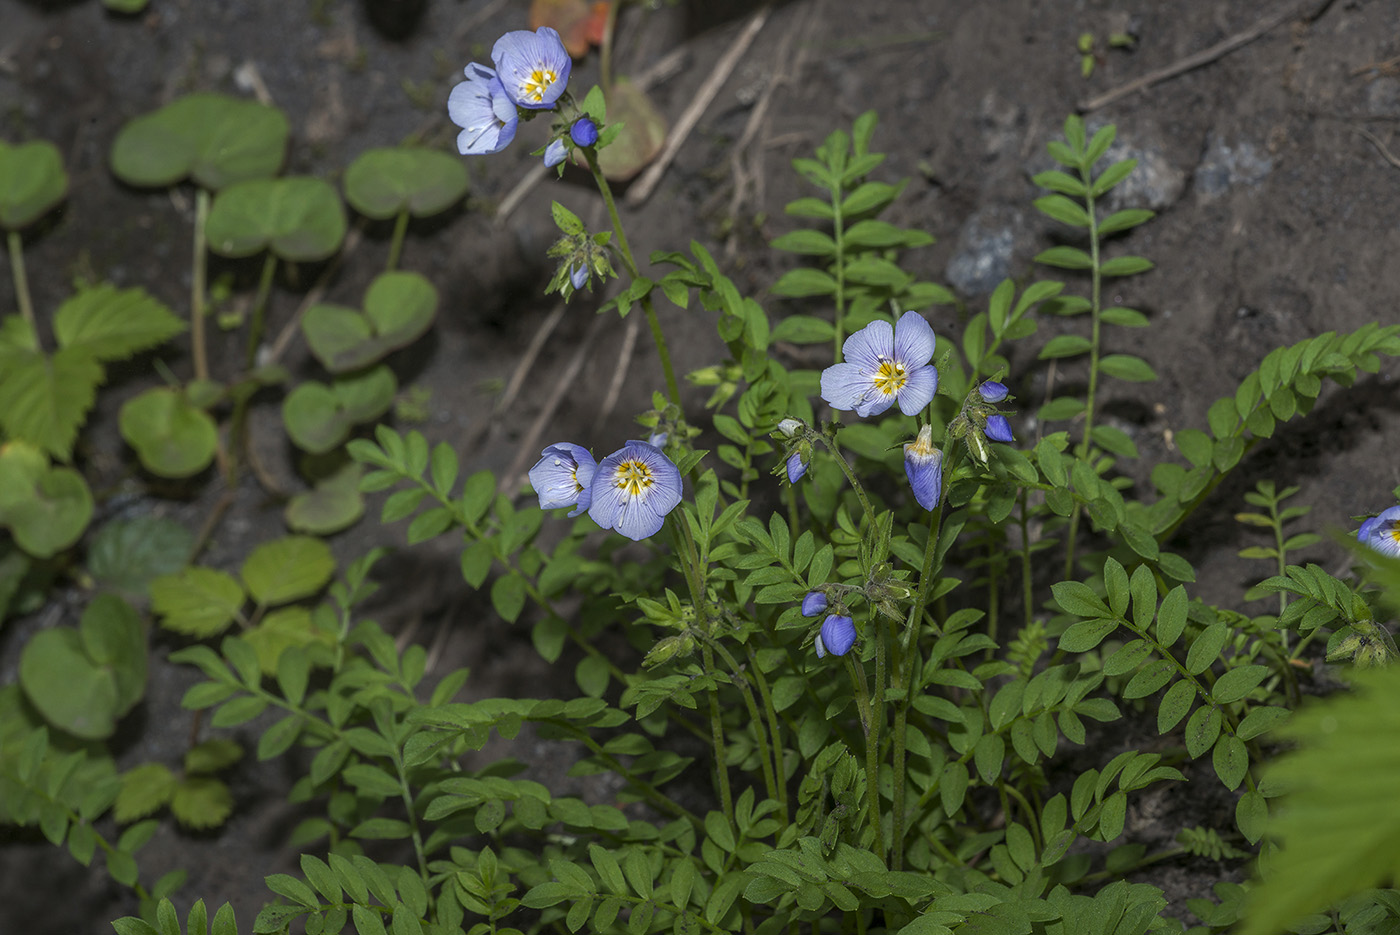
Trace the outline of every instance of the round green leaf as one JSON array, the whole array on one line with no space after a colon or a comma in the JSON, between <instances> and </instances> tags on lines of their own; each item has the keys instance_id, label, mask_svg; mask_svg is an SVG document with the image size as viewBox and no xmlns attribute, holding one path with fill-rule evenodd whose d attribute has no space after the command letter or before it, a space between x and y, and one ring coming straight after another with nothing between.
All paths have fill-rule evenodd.
<instances>
[{"instance_id":1,"label":"round green leaf","mask_svg":"<svg viewBox=\"0 0 1400 935\"><path fill-rule=\"evenodd\" d=\"M308 310L302 321L302 327L312 352L330 372L339 373L362 368L417 339L431 326L438 302L437 291L427 279L416 273L392 271L378 275L366 292L364 313L339 306L318 304Z\"/></svg>"},{"instance_id":2,"label":"round green leaf","mask_svg":"<svg viewBox=\"0 0 1400 935\"><path fill-rule=\"evenodd\" d=\"M11 442L0 448L0 526L7 526L21 549L33 556L44 558L51 556L75 543L86 528L93 511L92 495L81 475L69 468L49 466L46 456L22 442Z\"/></svg>"},{"instance_id":3,"label":"round green leaf","mask_svg":"<svg viewBox=\"0 0 1400 935\"><path fill-rule=\"evenodd\" d=\"M167 186L190 176L203 187L217 191L237 182L268 177L276 173L284 161L289 124L281 110L254 102L208 93L198 93L185 96L156 111L133 119L125 125L114 142L111 157L113 171L122 181L135 186Z\"/></svg>"},{"instance_id":4,"label":"round green leaf","mask_svg":"<svg viewBox=\"0 0 1400 935\"><path fill-rule=\"evenodd\" d=\"M361 154L347 169L344 182L347 201L360 213L377 220L391 218L406 210L416 217L430 216L444 210L465 195L468 185L467 173L462 160L437 150L405 147L371 149Z\"/></svg>"},{"instance_id":5,"label":"round green leaf","mask_svg":"<svg viewBox=\"0 0 1400 935\"><path fill-rule=\"evenodd\" d=\"M333 254L343 241L347 229L344 208L336 191L325 181L310 177L259 179L236 184L219 193L214 201L206 226L206 235L211 251L233 258L246 257L267 249L283 260L297 262L322 260Z\"/></svg>"},{"instance_id":6,"label":"round green leaf","mask_svg":"<svg viewBox=\"0 0 1400 935\"><path fill-rule=\"evenodd\" d=\"M147 674L146 641L140 618L127 602L114 595L100 595L89 604L80 619L79 630L85 653L93 663L111 669L117 690L117 716L124 714L144 696Z\"/></svg>"},{"instance_id":7,"label":"round green leaf","mask_svg":"<svg viewBox=\"0 0 1400 935\"><path fill-rule=\"evenodd\" d=\"M329 582L335 570L335 563L329 548L323 540L307 536L288 536L259 546L248 557L240 571L244 583L256 602L261 605L277 604L312 596Z\"/></svg>"},{"instance_id":8,"label":"round green leaf","mask_svg":"<svg viewBox=\"0 0 1400 935\"><path fill-rule=\"evenodd\" d=\"M192 405L181 392L167 388L154 388L124 403L119 414L119 426L122 436L136 451L143 466L154 474L169 478L189 477L205 469L213 459L218 443L216 424L208 414Z\"/></svg>"},{"instance_id":9,"label":"round green leaf","mask_svg":"<svg viewBox=\"0 0 1400 935\"><path fill-rule=\"evenodd\" d=\"M296 531L324 535L340 531L357 522L364 513L364 499L359 489L362 467L352 463L346 465L334 474L319 481L312 490L295 495L288 504L284 516L287 526Z\"/></svg>"},{"instance_id":10,"label":"round green leaf","mask_svg":"<svg viewBox=\"0 0 1400 935\"><path fill-rule=\"evenodd\" d=\"M391 406L398 385L391 370L382 365L368 371L337 379L330 387L315 381L308 381L296 387L284 400L283 411L284 423L294 443L305 450L317 454L327 452L344 441L353 425L377 419Z\"/></svg>"},{"instance_id":11,"label":"round green leaf","mask_svg":"<svg viewBox=\"0 0 1400 935\"><path fill-rule=\"evenodd\" d=\"M46 141L37 141L13 146L0 140L0 226L10 230L18 230L33 222L63 200L68 190L68 179L58 148Z\"/></svg>"}]
</instances>

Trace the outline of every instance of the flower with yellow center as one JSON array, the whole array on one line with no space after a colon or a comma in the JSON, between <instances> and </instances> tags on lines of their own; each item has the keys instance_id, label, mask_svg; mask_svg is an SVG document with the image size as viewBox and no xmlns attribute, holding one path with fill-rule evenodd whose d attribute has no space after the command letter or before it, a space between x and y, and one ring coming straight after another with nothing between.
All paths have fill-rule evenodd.
<instances>
[{"instance_id":1,"label":"flower with yellow center","mask_svg":"<svg viewBox=\"0 0 1400 935\"><path fill-rule=\"evenodd\" d=\"M1383 511L1377 516L1365 521L1358 532L1358 539L1376 551L1391 557L1400 557L1400 506L1395 506Z\"/></svg>"},{"instance_id":2,"label":"flower with yellow center","mask_svg":"<svg viewBox=\"0 0 1400 935\"><path fill-rule=\"evenodd\" d=\"M565 90L571 70L572 61L557 31L549 27L542 27L536 31L511 31L502 36L493 47L492 58L506 94L517 107L533 110L552 109Z\"/></svg>"},{"instance_id":3,"label":"flower with yellow center","mask_svg":"<svg viewBox=\"0 0 1400 935\"><path fill-rule=\"evenodd\" d=\"M590 492L589 516L601 526L612 529L634 540L646 539L661 529L666 515L680 503L682 489L681 477L678 469L659 448L642 441L629 441L623 448L604 459L598 466Z\"/></svg>"},{"instance_id":4,"label":"flower with yellow center","mask_svg":"<svg viewBox=\"0 0 1400 935\"><path fill-rule=\"evenodd\" d=\"M822 397L836 410L853 410L861 417L881 414L897 402L901 411L907 415L917 414L932 401L938 382L937 370L930 363L935 345L935 337L931 328L919 313L911 311L903 314L895 326L884 320L878 320L850 336L843 345L844 361L826 369L821 376Z\"/></svg>"}]
</instances>

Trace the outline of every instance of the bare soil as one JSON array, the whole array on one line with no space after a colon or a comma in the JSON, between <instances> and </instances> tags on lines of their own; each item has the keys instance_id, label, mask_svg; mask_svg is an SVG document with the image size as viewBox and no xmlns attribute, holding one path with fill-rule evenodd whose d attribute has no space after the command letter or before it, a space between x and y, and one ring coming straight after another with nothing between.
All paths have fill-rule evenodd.
<instances>
[{"instance_id":1,"label":"bare soil","mask_svg":"<svg viewBox=\"0 0 1400 935\"><path fill-rule=\"evenodd\" d=\"M912 179L889 219L933 233L939 242L905 258L911 272L955 287L966 306L929 315L940 338L956 337L998 279L1062 278L1030 259L1066 233L1032 210L1029 175L1049 166L1043 147L1079 102L1223 41L1290 3L1074 0L798 0L777 6L649 199L623 217L641 254L704 242L775 318L798 307L765 292L793 260L768 252L765 241L796 226L782 205L807 192L787 164L870 108L881 114L873 148L890 154L879 177ZM1172 433L1195 426L1274 346L1395 317L1400 278L1400 4L1392 0L1313 0L1251 43L1086 115L1093 125L1114 122L1125 153L1143 160L1128 201L1160 214L1114 247L1153 259L1154 271L1116 283L1110 300L1146 311L1151 328L1112 333L1110 350L1144 355L1161 375L1155 384L1110 384L1109 419L1138 442L1143 467L1174 457ZM466 61L485 61L498 34L525 26L525 3L494 0L156 1L139 17L115 16L93 0L0 0L0 139L51 139L64 153L73 188L62 213L25 241L31 283L39 308L52 312L78 275L145 287L177 309L188 308L191 197L126 189L107 170L107 151L123 122L196 88L267 97L289 113L293 129L288 171L336 178L363 149L414 139L452 148L444 101ZM488 468L518 478L544 443L584 436L624 440L662 378L643 328L576 304L563 316L510 406L493 419L492 406L555 305L543 295L552 198L602 228L600 200L581 180L544 181L503 217L501 202L534 167L546 127L537 122L504 154L469 160L473 192L463 209L411 230L402 266L425 273L442 291L440 319L431 335L393 360L401 382L430 390L425 434L457 445L467 471ZM1351 516L1389 506L1400 475L1393 444L1400 426L1395 363L1346 391L1327 389L1315 412L1257 448L1172 545L1199 568L1199 596L1230 605L1269 568L1235 557L1256 535L1230 519L1257 479L1300 485L1317 530L1352 528ZM469 664L478 694L536 694L551 674L527 643L460 582L450 541L394 558L393 588L372 611L393 632L439 645L438 671ZM166 824L141 855L145 881L181 865L191 873L178 901L232 902L246 927L266 898L262 875L296 868L285 839L296 815L283 801L298 764L244 762L231 773L238 809L225 829L195 835ZM136 907L129 893L29 833L0 828L0 932L99 934ZM758 6L698 1L625 14L619 40L621 70L639 75L676 51L681 65L653 86L657 107L675 122ZM191 727L177 703L192 674L162 662L175 643L154 635L151 691L113 744L123 764L178 759ZM140 494L141 478L114 430L116 408L150 379L147 363L115 372L79 452L100 489ZM1129 821L1130 834L1159 846L1185 824L1230 829L1231 805L1208 774L1163 802L1146 796ZM249 483L203 558L226 566L282 529L280 502ZM662 318L682 372L723 359L708 313L665 309ZM354 304L384 260L389 232L372 225L329 280L329 299ZM1174 915L1230 868L1199 861L1162 865L1140 879L1166 887ZM0 629L0 684L15 680L19 647L36 628L75 620L83 596L75 589L51 612ZM260 459L276 482L295 488L293 461L271 396L253 420ZM1047 382L1082 379L1073 366L1052 368L1023 354L1010 381L1029 414L1045 397ZM377 543L401 544L403 530L365 521L332 543L346 561ZM272 334L286 323L321 269L279 281L272 307ZM215 498L176 490L176 499L141 503L198 525ZM557 754L525 741L506 752L533 764L541 781L566 783ZM1102 58L1089 79L1081 77L1075 41L1085 31L1096 35ZM235 369L241 337L215 338L215 371ZM1345 567L1341 552L1325 542L1302 555L1335 572ZM316 368L298 343L284 361L309 376ZM257 273L242 264L214 264L248 288ZM1149 739L1113 737L1093 762ZM1107 49L1106 36L1124 30L1138 37L1132 49ZM576 68L575 87L585 90L598 71L592 58ZM1022 439L1038 430L1028 417L1015 426ZM165 355L177 373L188 374L188 360ZM1047 330L1080 328L1080 322L1046 321ZM578 354L577 375L555 390Z\"/></svg>"}]
</instances>

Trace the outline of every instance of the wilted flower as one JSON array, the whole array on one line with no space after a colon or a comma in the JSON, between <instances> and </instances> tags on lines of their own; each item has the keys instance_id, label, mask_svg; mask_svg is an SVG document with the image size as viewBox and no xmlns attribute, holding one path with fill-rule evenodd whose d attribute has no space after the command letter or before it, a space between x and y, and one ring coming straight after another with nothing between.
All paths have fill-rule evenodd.
<instances>
[{"instance_id":1,"label":"wilted flower","mask_svg":"<svg viewBox=\"0 0 1400 935\"><path fill-rule=\"evenodd\" d=\"M587 283L589 276L589 271L587 265L580 264L571 268L569 276L572 285L575 290L580 289Z\"/></svg>"},{"instance_id":2,"label":"wilted flower","mask_svg":"<svg viewBox=\"0 0 1400 935\"><path fill-rule=\"evenodd\" d=\"M802 451L794 451L788 458L786 462L786 471L790 483L795 484L805 475L809 464L803 460Z\"/></svg>"},{"instance_id":3,"label":"wilted flower","mask_svg":"<svg viewBox=\"0 0 1400 935\"><path fill-rule=\"evenodd\" d=\"M657 448L644 442L633 440L598 464L591 488L590 517L602 527L613 529L627 537L637 541L652 536L662 528L665 516L680 503L682 491L681 475L676 466Z\"/></svg>"},{"instance_id":4,"label":"wilted flower","mask_svg":"<svg viewBox=\"0 0 1400 935\"><path fill-rule=\"evenodd\" d=\"M493 70L472 62L465 69L467 80L454 86L449 96L448 109L451 120L463 129L456 141L462 155L481 155L499 152L511 143L516 132L518 121L516 107L507 96L501 81Z\"/></svg>"},{"instance_id":5,"label":"wilted flower","mask_svg":"<svg viewBox=\"0 0 1400 935\"><path fill-rule=\"evenodd\" d=\"M984 433L987 439L997 442L1008 443L1013 441L1013 435L1008 420L1002 414L991 414L987 419Z\"/></svg>"},{"instance_id":6,"label":"wilted flower","mask_svg":"<svg viewBox=\"0 0 1400 935\"><path fill-rule=\"evenodd\" d=\"M571 126L570 136L574 143L581 147L591 147L597 142L598 136L597 127L593 120L587 117L581 117Z\"/></svg>"},{"instance_id":7,"label":"wilted flower","mask_svg":"<svg viewBox=\"0 0 1400 935\"><path fill-rule=\"evenodd\" d=\"M819 658L824 656L829 652L834 655L843 656L849 651L855 642L856 632L852 618L839 615L830 615L822 624L820 633L815 640L814 647Z\"/></svg>"},{"instance_id":8,"label":"wilted flower","mask_svg":"<svg viewBox=\"0 0 1400 935\"><path fill-rule=\"evenodd\" d=\"M648 436L647 444L663 450L669 438L669 432L656 432Z\"/></svg>"},{"instance_id":9,"label":"wilted flower","mask_svg":"<svg viewBox=\"0 0 1400 935\"><path fill-rule=\"evenodd\" d=\"M1388 508L1377 516L1364 521L1358 532L1358 540L1376 551L1391 557L1400 557L1400 506Z\"/></svg>"},{"instance_id":10,"label":"wilted flower","mask_svg":"<svg viewBox=\"0 0 1400 935\"><path fill-rule=\"evenodd\" d=\"M790 438L797 434L802 429L803 424L800 420L793 418L785 418L778 423L777 427L777 431L785 437Z\"/></svg>"},{"instance_id":11,"label":"wilted flower","mask_svg":"<svg viewBox=\"0 0 1400 935\"><path fill-rule=\"evenodd\" d=\"M881 414L897 401L905 415L915 415L931 402L936 391L939 376L930 362L935 346L935 335L920 313L909 311L902 316L895 327L880 319L848 337L843 346L844 362L828 367L821 375L821 396L836 410L855 410L860 417Z\"/></svg>"},{"instance_id":12,"label":"wilted flower","mask_svg":"<svg viewBox=\"0 0 1400 935\"><path fill-rule=\"evenodd\" d=\"M567 156L568 152L567 147L562 139L556 139L547 146L543 155L543 163L546 168L553 168L563 162Z\"/></svg>"},{"instance_id":13,"label":"wilted flower","mask_svg":"<svg viewBox=\"0 0 1400 935\"><path fill-rule=\"evenodd\" d=\"M801 605L801 612L804 617L816 617L825 611L828 605L828 599L822 591L811 591L806 594Z\"/></svg>"},{"instance_id":14,"label":"wilted flower","mask_svg":"<svg viewBox=\"0 0 1400 935\"><path fill-rule=\"evenodd\" d=\"M941 495L942 479L942 452L933 446L930 425L922 426L915 441L904 445L906 475L917 502L926 510L934 510L937 506Z\"/></svg>"},{"instance_id":15,"label":"wilted flower","mask_svg":"<svg viewBox=\"0 0 1400 935\"><path fill-rule=\"evenodd\" d=\"M572 61L557 31L549 27L541 27L535 32L520 30L506 33L494 44L492 58L507 96L517 106L528 109L550 109L564 92L571 71Z\"/></svg>"},{"instance_id":16,"label":"wilted flower","mask_svg":"<svg viewBox=\"0 0 1400 935\"><path fill-rule=\"evenodd\" d=\"M989 380L981 384L978 388L978 393L983 400L988 403L997 403L1002 401L1008 396L1009 392L1008 388L1003 384L998 382Z\"/></svg>"},{"instance_id":17,"label":"wilted flower","mask_svg":"<svg viewBox=\"0 0 1400 935\"><path fill-rule=\"evenodd\" d=\"M540 509L554 509L572 505L576 507L567 515L573 517L590 508L591 500L591 485L597 465L590 453L580 446L569 443L558 443L544 448L541 459L528 471L529 479L538 496Z\"/></svg>"}]
</instances>

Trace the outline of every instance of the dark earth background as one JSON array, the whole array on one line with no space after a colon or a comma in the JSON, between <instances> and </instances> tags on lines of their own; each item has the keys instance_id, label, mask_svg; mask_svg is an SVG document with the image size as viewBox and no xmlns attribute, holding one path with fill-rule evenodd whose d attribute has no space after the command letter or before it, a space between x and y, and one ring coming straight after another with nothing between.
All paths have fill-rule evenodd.
<instances>
[{"instance_id":1,"label":"dark earth background","mask_svg":"<svg viewBox=\"0 0 1400 935\"><path fill-rule=\"evenodd\" d=\"M1051 165L1043 149L1078 103L1291 10L1282 23L1222 58L1088 114L1090 126L1117 123L1122 155L1141 159L1123 202L1160 213L1112 249L1150 257L1155 271L1113 283L1104 300L1145 310L1149 330L1108 329L1109 350L1144 355L1162 376L1155 384L1108 383L1107 419L1136 439L1143 459L1123 467L1140 481L1156 461L1176 458L1171 434L1193 426L1275 346L1376 320L1392 323L1400 290L1400 119L1400 1L1316 0L1306 3L897 0L800 0L775 7L647 202L623 213L638 256L700 240L775 318L799 307L765 292L794 261L766 250L765 241L796 226L781 207L808 190L788 166L869 108L881 115L872 148L890 154L875 178L912 180L886 218L936 235L937 245L906 255L909 271L950 286L967 305L929 313L940 339L955 335L1000 279L1065 278L1030 258L1067 233L1032 210L1030 175ZM66 207L25 245L32 290L41 315L53 312L78 275L145 287L178 310L188 309L191 194L128 190L108 173L107 152L122 123L195 89L268 97L291 116L289 171L337 178L363 149L417 139L452 150L446 95L468 60L486 61L497 35L526 26L526 0L156 0L138 17L113 16L95 1L0 0L0 139L54 141L73 180ZM495 216L506 196L536 165L547 122L537 121L504 154L468 160L473 190L464 208L411 229L401 266L427 274L443 295L435 331L392 359L402 383L430 390L424 433L457 446L465 473L485 467L518 479L543 445L567 437L605 451L635 433L630 420L661 386L660 370L638 320L593 316L585 297L564 314L503 412L491 412L556 303L543 294L555 198L600 230L606 224L598 195L571 175L536 186L506 217ZM1197 565L1199 597L1240 608L1242 591L1270 570L1235 554L1265 538L1231 519L1257 479L1300 485L1314 530L1355 529L1352 517L1393 505L1400 409L1394 361L1350 390L1326 389L1315 411L1255 449L1171 545ZM391 560L389 585L369 609L391 632L435 646L435 674L470 665L475 696L569 690L567 669L553 674L530 647L523 624L512 630L460 581L452 536ZM232 901L246 930L267 895L261 876L296 868L284 838L299 816L282 800L299 767L286 759L260 765L247 758L229 774L238 806L223 830L189 834L168 821L140 855L145 882L181 865L191 874L176 903ZM128 892L24 830L0 829L0 934L109 933L108 921L136 909ZM651 90L659 109L674 123L760 5L698 1L624 13L619 30L618 70L637 75L679 52ZM115 371L79 447L95 490L121 494L98 512L154 510L198 526L218 491L170 500L125 496L143 490L134 460L115 434L115 409L151 381L149 361ZM161 661L177 643L154 633L151 688L112 744L121 764L179 761L191 728L177 701L194 676ZM1128 837L1161 849L1183 825L1231 830L1233 803L1205 769L1193 784L1140 795L1129 814ZM202 559L223 568L282 531L281 503L249 480ZM1164 887L1178 916L1217 879L1241 879L1241 869L1198 859L1164 863L1135 878ZM682 372L723 359L710 314L664 307L661 316ZM384 261L389 231L373 225L331 279L327 300L354 305ZM609 787L564 777L569 756L525 736L487 751L531 763L532 778L606 801ZM0 629L0 685L16 680L19 649L36 628L75 622L85 595L75 586L45 612ZM299 484L271 395L254 416L254 439L268 474L288 491ZM1025 348L1013 360L1012 388L1029 414L1044 400L1049 368ZM377 543L402 544L402 530L365 521L331 543L344 562ZM1082 755L1086 767L1158 738L1106 729ZM290 319L312 282L282 279L272 301L270 335ZM243 338L214 334L215 375L234 370ZM1096 34L1103 58L1088 81L1080 75L1076 38ZM1344 573L1343 553L1326 541L1300 556ZM581 93L597 78L596 56L577 65L570 85ZM251 293L255 268L215 261L211 275L229 271ZM303 347L293 344L284 362L315 376ZM1107 49L1108 34L1136 35L1133 49ZM1045 333L1083 328L1082 320L1045 322ZM691 388L687 407L697 412L709 391ZM170 351L163 358L183 376L189 361ZM1029 417L1015 423L1018 439L1035 437ZM1062 363L1056 381L1081 378ZM234 733L251 747L253 724Z\"/></svg>"}]
</instances>

